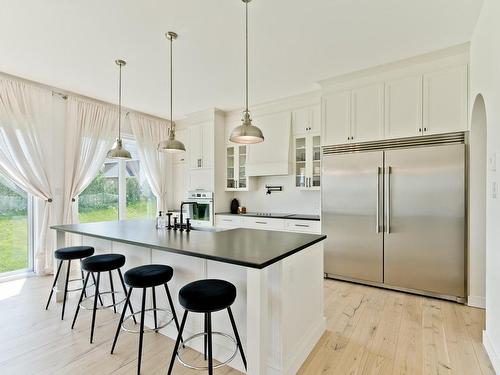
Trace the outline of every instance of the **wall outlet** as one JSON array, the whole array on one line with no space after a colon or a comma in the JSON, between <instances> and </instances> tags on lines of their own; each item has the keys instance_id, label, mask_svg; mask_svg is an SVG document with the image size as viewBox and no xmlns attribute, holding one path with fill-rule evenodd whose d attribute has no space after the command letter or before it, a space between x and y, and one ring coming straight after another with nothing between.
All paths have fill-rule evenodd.
<instances>
[{"instance_id":1,"label":"wall outlet","mask_svg":"<svg viewBox=\"0 0 500 375\"><path fill-rule=\"evenodd\" d=\"M496 172L496 153L492 153L488 158L488 170L492 172Z\"/></svg>"}]
</instances>

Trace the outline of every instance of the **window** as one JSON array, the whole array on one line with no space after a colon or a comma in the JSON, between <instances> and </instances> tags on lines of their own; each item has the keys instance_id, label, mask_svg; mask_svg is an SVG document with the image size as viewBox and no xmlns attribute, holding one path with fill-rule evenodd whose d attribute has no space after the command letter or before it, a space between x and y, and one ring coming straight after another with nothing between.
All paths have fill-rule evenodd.
<instances>
[{"instance_id":1,"label":"window","mask_svg":"<svg viewBox=\"0 0 500 375\"><path fill-rule=\"evenodd\" d=\"M32 269L32 251L30 243L30 238L29 207L30 207L28 194L19 188L4 176L0 174L0 274L9 273L19 271L24 271Z\"/></svg>"},{"instance_id":2,"label":"window","mask_svg":"<svg viewBox=\"0 0 500 375\"><path fill-rule=\"evenodd\" d=\"M97 175L91 183L80 195L78 201L79 215L79 219L81 223L118 220L119 194L119 161L110 160L106 160L103 166L99 171Z\"/></svg>"},{"instance_id":3,"label":"window","mask_svg":"<svg viewBox=\"0 0 500 375\"><path fill-rule=\"evenodd\" d=\"M107 159L92 183L79 195L79 218L81 223L104 221L111 221L121 219L155 218L156 214L156 199L151 191L140 162L135 141L124 139L124 147L131 152L132 160L119 160Z\"/></svg>"},{"instance_id":4,"label":"window","mask_svg":"<svg viewBox=\"0 0 500 375\"><path fill-rule=\"evenodd\" d=\"M128 219L149 218L154 218L156 215L156 209L157 207L156 198L152 192L146 179L145 174L138 156L137 147L135 142L130 140L124 140L124 145L127 150L131 152L132 159L125 161L126 191L126 213L125 217Z\"/></svg>"}]
</instances>

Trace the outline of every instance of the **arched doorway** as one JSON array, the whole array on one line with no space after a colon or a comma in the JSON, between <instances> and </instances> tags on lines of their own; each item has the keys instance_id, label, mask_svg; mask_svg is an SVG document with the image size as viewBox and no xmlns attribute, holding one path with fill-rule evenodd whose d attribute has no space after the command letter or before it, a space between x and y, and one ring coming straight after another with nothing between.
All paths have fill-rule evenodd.
<instances>
[{"instance_id":1,"label":"arched doorway","mask_svg":"<svg viewBox=\"0 0 500 375\"><path fill-rule=\"evenodd\" d=\"M469 157L469 274L469 305L479 307L485 307L485 298L486 252L486 197L487 185L486 181L487 169L487 127L486 110L484 100L480 93L475 99L472 111L471 122Z\"/></svg>"}]
</instances>

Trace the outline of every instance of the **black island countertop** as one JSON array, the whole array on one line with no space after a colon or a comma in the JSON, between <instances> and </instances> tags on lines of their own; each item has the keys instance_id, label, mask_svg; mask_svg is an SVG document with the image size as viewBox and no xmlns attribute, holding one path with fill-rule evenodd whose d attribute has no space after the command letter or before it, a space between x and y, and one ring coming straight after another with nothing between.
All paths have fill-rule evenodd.
<instances>
[{"instance_id":1,"label":"black island countertop","mask_svg":"<svg viewBox=\"0 0 500 375\"><path fill-rule=\"evenodd\" d=\"M57 225L50 227L56 230L144 247L227 263L253 268L261 269L325 239L325 235L308 234L239 228L221 231L213 231L193 230L189 233L163 229L155 229L155 220L125 220L118 221L65 225Z\"/></svg>"}]
</instances>

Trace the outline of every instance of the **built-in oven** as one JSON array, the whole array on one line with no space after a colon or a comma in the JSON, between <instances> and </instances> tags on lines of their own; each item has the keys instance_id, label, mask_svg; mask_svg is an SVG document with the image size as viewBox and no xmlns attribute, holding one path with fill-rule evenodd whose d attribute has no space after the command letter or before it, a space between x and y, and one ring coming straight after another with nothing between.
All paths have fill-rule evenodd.
<instances>
[{"instance_id":1,"label":"built-in oven","mask_svg":"<svg viewBox=\"0 0 500 375\"><path fill-rule=\"evenodd\" d=\"M197 190L193 191L188 192L186 201L192 202L196 202L196 205L186 205L185 207L187 211L185 214L191 219L192 226L202 226L206 227L215 225L214 224L213 192L209 191L201 190Z\"/></svg>"}]
</instances>

